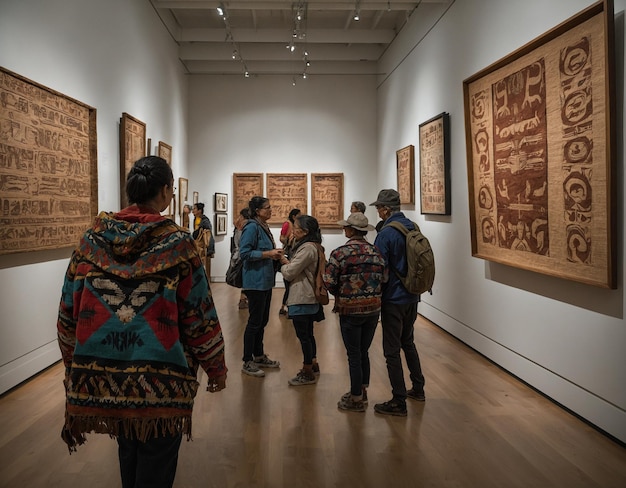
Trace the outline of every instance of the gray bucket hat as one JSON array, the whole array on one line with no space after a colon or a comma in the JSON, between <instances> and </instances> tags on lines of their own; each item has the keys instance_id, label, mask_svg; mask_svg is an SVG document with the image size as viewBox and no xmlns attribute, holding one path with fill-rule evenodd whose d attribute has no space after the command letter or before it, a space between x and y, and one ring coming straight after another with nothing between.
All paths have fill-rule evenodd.
<instances>
[{"instance_id":1,"label":"gray bucket hat","mask_svg":"<svg viewBox=\"0 0 626 488\"><path fill-rule=\"evenodd\" d=\"M390 189L384 189L379 192L378 197L376 201L370 204L370 206L387 206L392 207L401 205L400 198L400 194L396 190Z\"/></svg>"},{"instance_id":2,"label":"gray bucket hat","mask_svg":"<svg viewBox=\"0 0 626 488\"><path fill-rule=\"evenodd\" d=\"M370 225L367 218L363 213L359 212L354 212L356 213L351 213L347 220L342 220L337 222L337 224L343 227L351 227L356 230L364 232L374 230L374 226Z\"/></svg>"}]
</instances>

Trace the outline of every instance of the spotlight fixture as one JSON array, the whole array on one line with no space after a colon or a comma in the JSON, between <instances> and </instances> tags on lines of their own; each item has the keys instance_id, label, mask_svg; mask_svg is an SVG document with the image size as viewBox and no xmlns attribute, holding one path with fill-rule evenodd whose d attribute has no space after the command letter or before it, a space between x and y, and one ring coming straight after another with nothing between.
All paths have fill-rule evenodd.
<instances>
[{"instance_id":1,"label":"spotlight fixture","mask_svg":"<svg viewBox=\"0 0 626 488\"><path fill-rule=\"evenodd\" d=\"M292 79L292 86L296 86L296 82L295 75Z\"/></svg>"},{"instance_id":2,"label":"spotlight fixture","mask_svg":"<svg viewBox=\"0 0 626 488\"><path fill-rule=\"evenodd\" d=\"M360 19L360 0L356 0L355 4L353 20L355 21L359 21Z\"/></svg>"},{"instance_id":3,"label":"spotlight fixture","mask_svg":"<svg viewBox=\"0 0 626 488\"><path fill-rule=\"evenodd\" d=\"M356 11L353 18L354 21L359 21L360 19L359 13L360 12Z\"/></svg>"},{"instance_id":4,"label":"spotlight fixture","mask_svg":"<svg viewBox=\"0 0 626 488\"><path fill-rule=\"evenodd\" d=\"M220 3L216 9L219 16L223 18L225 17L225 9L222 3Z\"/></svg>"},{"instance_id":5,"label":"spotlight fixture","mask_svg":"<svg viewBox=\"0 0 626 488\"><path fill-rule=\"evenodd\" d=\"M304 74L302 75L303 79L307 79L307 75L306 71L302 73Z\"/></svg>"},{"instance_id":6,"label":"spotlight fixture","mask_svg":"<svg viewBox=\"0 0 626 488\"><path fill-rule=\"evenodd\" d=\"M249 71L246 70L244 74L245 78L249 78L250 76L250 75Z\"/></svg>"},{"instance_id":7,"label":"spotlight fixture","mask_svg":"<svg viewBox=\"0 0 626 488\"><path fill-rule=\"evenodd\" d=\"M238 58L238 52L235 48L235 50L233 50L232 55L232 59L235 60Z\"/></svg>"}]
</instances>

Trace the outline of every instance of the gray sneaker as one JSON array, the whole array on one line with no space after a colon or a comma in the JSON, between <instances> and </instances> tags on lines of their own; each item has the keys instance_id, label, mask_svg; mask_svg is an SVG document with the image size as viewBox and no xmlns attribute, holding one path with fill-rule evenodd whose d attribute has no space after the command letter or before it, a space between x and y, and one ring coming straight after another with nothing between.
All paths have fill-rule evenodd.
<instances>
[{"instance_id":1,"label":"gray sneaker","mask_svg":"<svg viewBox=\"0 0 626 488\"><path fill-rule=\"evenodd\" d=\"M350 393L347 394L349 396L343 395L338 403L338 409L359 412L365 412L365 407L363 401L354 401L352 398Z\"/></svg>"},{"instance_id":2,"label":"gray sneaker","mask_svg":"<svg viewBox=\"0 0 626 488\"><path fill-rule=\"evenodd\" d=\"M258 368L280 368L280 362L272 360L265 354L258 357L254 357L253 361L254 365Z\"/></svg>"},{"instance_id":3,"label":"gray sneaker","mask_svg":"<svg viewBox=\"0 0 626 488\"><path fill-rule=\"evenodd\" d=\"M301 370L296 376L288 381L289 385L296 386L307 385L316 383L316 379L315 375L310 375Z\"/></svg>"},{"instance_id":4,"label":"gray sneaker","mask_svg":"<svg viewBox=\"0 0 626 488\"><path fill-rule=\"evenodd\" d=\"M242 368L242 372L250 376L263 377L265 376L265 372L257 367L254 363L253 361L248 361L246 362L245 362Z\"/></svg>"}]
</instances>

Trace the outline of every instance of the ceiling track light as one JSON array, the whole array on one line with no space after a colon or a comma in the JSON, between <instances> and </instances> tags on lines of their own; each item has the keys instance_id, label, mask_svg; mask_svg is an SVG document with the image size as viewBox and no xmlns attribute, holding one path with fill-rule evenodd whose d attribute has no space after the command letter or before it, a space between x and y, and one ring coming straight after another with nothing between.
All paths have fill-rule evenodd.
<instances>
[{"instance_id":1,"label":"ceiling track light","mask_svg":"<svg viewBox=\"0 0 626 488\"><path fill-rule=\"evenodd\" d=\"M360 19L360 0L356 0L355 4L353 20L355 21L359 21Z\"/></svg>"},{"instance_id":2,"label":"ceiling track light","mask_svg":"<svg viewBox=\"0 0 626 488\"><path fill-rule=\"evenodd\" d=\"M216 8L217 12L219 16L225 19L226 17L226 10L222 2Z\"/></svg>"}]
</instances>

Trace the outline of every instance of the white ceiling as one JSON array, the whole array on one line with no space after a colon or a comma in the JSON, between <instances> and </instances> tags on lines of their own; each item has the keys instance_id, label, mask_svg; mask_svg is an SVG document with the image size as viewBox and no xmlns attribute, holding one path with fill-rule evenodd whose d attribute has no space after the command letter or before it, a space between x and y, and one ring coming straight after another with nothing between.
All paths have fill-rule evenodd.
<instances>
[{"instance_id":1,"label":"white ceiling","mask_svg":"<svg viewBox=\"0 0 626 488\"><path fill-rule=\"evenodd\" d=\"M324 0L309 1L301 0L231 0L222 2L202 0L149 0L179 47L179 58L189 74L244 74L246 70L252 75L286 74L296 76L308 75L379 74L378 60L411 16L417 16L430 7L444 8L454 0L389 1L361 0L346 1ZM216 7L224 7L225 17L220 17ZM356 21L353 17L358 10L360 19ZM293 43L293 52L288 46ZM299 11L301 20L296 19Z\"/></svg>"}]
</instances>

